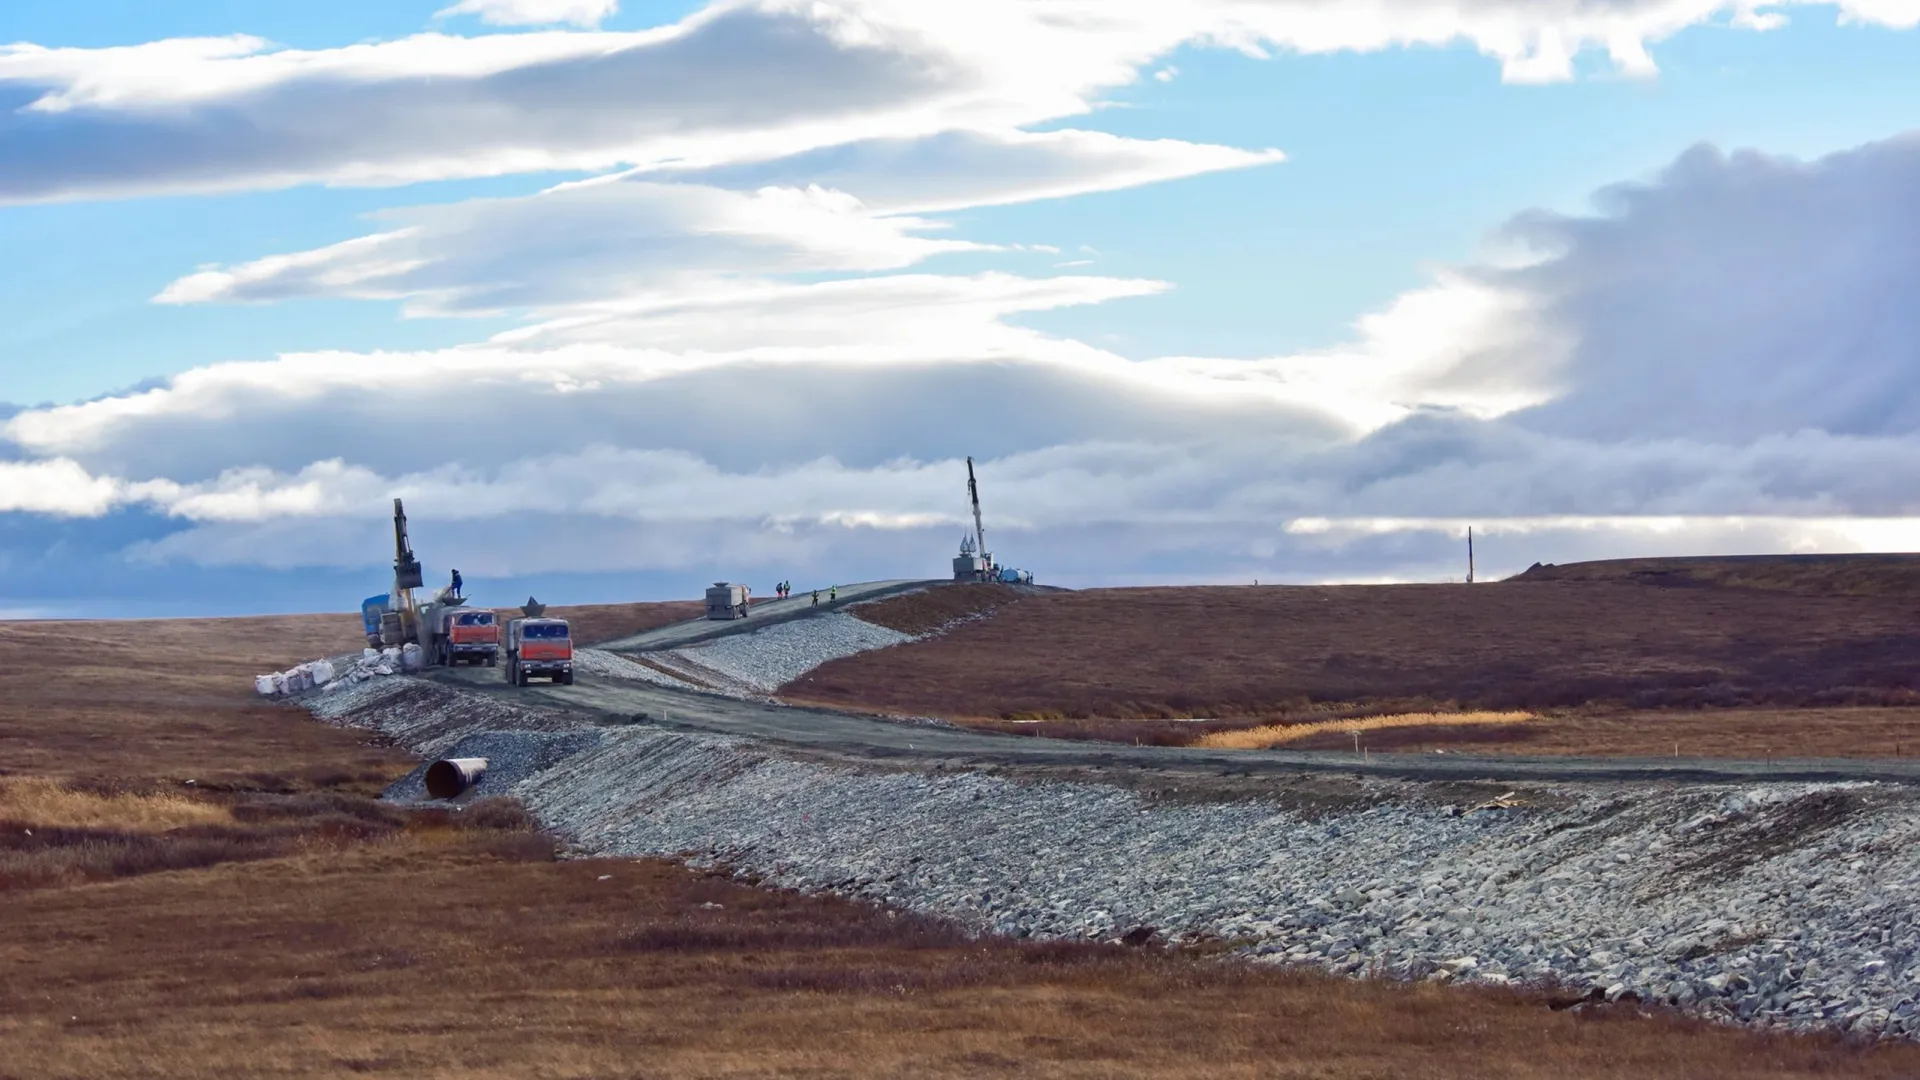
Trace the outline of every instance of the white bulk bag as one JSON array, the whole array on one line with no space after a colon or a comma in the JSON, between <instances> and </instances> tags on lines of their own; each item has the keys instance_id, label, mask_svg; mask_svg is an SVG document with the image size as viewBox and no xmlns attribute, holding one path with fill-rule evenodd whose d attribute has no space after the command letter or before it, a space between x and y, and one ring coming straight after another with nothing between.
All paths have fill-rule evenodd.
<instances>
[{"instance_id":1,"label":"white bulk bag","mask_svg":"<svg viewBox=\"0 0 1920 1080\"><path fill-rule=\"evenodd\" d=\"M270 674L256 676L255 685L257 693L262 696L272 696L277 692L275 687L274 676Z\"/></svg>"}]
</instances>

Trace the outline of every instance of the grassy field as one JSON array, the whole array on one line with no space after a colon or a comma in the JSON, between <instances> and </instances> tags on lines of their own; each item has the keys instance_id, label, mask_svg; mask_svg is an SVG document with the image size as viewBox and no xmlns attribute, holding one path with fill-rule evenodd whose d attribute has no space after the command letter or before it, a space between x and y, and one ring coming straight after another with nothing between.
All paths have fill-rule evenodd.
<instances>
[{"instance_id":1,"label":"grassy field","mask_svg":"<svg viewBox=\"0 0 1920 1080\"><path fill-rule=\"evenodd\" d=\"M1558 565L1536 565L1509 581L1534 582L1559 581L1618 582L1665 587L1716 587L1749 589L1815 596L1895 596L1920 597L1920 554L1808 555L1737 556L1604 560Z\"/></svg>"},{"instance_id":2,"label":"grassy field","mask_svg":"<svg viewBox=\"0 0 1920 1080\"><path fill-rule=\"evenodd\" d=\"M1365 740L1382 749L1472 748L1537 753L1673 755L1830 756L1900 754L1920 745L1920 621L1899 560L1874 573L1831 561L1775 567L1750 561L1699 574L1690 584L1646 584L1646 564L1617 564L1609 570L1553 568L1567 578L1474 585L1099 589L1024 597L929 640L834 661L782 689L782 697L805 703L945 718L1015 733L1177 744L1236 728L1334 721L1378 714L1526 710L1540 722L1459 729L1442 725L1378 733ZM1735 570L1765 587L1727 583Z\"/></svg>"},{"instance_id":3,"label":"grassy field","mask_svg":"<svg viewBox=\"0 0 1920 1080\"><path fill-rule=\"evenodd\" d=\"M1547 993L1374 984L1241 966L1152 948L968 940L944 926L844 902L763 890L656 861L562 860L510 802L460 812L399 810L370 797L411 762L359 732L329 727L250 696L250 674L353 644L352 619L302 618L160 623L0 625L0 1078L497 1077L1045 1076L1294 1077L1890 1077L1920 1075L1920 1047L1854 1047L1832 1040L1754 1035L1621 1008L1562 1011Z\"/></svg>"}]
</instances>

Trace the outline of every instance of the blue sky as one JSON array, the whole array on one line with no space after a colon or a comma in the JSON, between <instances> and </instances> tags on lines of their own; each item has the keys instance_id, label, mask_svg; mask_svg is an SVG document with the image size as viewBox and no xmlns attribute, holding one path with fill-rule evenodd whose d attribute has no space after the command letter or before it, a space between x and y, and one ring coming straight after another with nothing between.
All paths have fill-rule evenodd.
<instances>
[{"instance_id":1,"label":"blue sky","mask_svg":"<svg viewBox=\"0 0 1920 1080\"><path fill-rule=\"evenodd\" d=\"M1762 32L1677 0L1614 5L1471 3L1421 7L1426 44L1392 16L1321 21L1288 0L1170 15L1149 6L1062 36L1030 21L1038 4L991 5L997 40L900 0L846 0L832 17L787 5L479 0L490 21L425 2L25 3L0 12L0 181L0 486L0 609L59 612L119 601L158 611L325 607L336 578L380 578L379 505L398 492L451 522L441 553L501 587L672 594L712 575L848 579L939 567L963 517L947 473L967 447L999 481L1001 523L1045 581L1438 579L1454 573L1454 535L1473 519L1515 570L1538 558L1675 550L1852 549L1920 541L1904 486L1861 481L1860 461L1905 460L1911 355L1898 346L1912 261L1901 257L1907 132L1920 114L1920 42L1902 5L1780 5L1788 24ZM1508 42L1589 41L1563 72ZM1643 39L1657 71L1623 71L1601 44ZM1502 227L1546 210L1523 268ZM532 515L567 537L556 548L513 526ZM1704 386L1741 384L1743 424ZM167 43L232 35L263 40L222 50ZM1624 210L1593 195L1623 182L1642 186ZM457 414L487 436L430 435ZM687 19L670 41L621 36ZM1674 166L1702 142L1725 154ZM813 177L821 152L849 164Z\"/></svg>"}]
</instances>

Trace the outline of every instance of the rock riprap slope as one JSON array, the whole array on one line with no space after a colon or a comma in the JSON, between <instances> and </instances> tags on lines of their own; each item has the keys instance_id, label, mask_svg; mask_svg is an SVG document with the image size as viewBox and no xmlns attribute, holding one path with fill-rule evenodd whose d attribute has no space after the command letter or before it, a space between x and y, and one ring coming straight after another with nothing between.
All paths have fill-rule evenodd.
<instances>
[{"instance_id":1,"label":"rock riprap slope","mask_svg":"<svg viewBox=\"0 0 1920 1080\"><path fill-rule=\"evenodd\" d=\"M1612 999L1630 995L1753 1024L1910 1036L1920 1033L1920 844L1920 792L1866 784L1599 784L1522 786L1505 799L1462 799L1456 790L1380 780L1341 780L1337 797L1302 798L1277 784L1272 798L1173 801L1096 783L942 771L875 770L790 759L756 742L635 725L599 729L542 706L514 720L508 707L456 687L394 678L328 707L334 721L370 725L419 748L467 746L513 757L507 790L582 849L605 854L679 856L756 875L777 886L847 894L956 919L983 932L1078 938L1133 936L1227 940L1258 961L1320 966L1340 973L1485 982L1551 981Z\"/></svg>"},{"instance_id":2,"label":"rock riprap slope","mask_svg":"<svg viewBox=\"0 0 1920 1080\"><path fill-rule=\"evenodd\" d=\"M709 681L709 685L722 692L734 691L747 696L765 696L823 664L839 658L912 641L914 637L835 611L773 625L654 656L670 664L677 659L695 664L693 670L717 674L722 678Z\"/></svg>"}]
</instances>

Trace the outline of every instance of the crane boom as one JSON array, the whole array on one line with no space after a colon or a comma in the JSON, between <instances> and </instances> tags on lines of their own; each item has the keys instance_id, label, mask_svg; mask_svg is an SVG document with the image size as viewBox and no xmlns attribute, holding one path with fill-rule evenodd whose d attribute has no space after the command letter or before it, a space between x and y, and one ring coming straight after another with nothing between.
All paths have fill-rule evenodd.
<instances>
[{"instance_id":1,"label":"crane boom","mask_svg":"<svg viewBox=\"0 0 1920 1080\"><path fill-rule=\"evenodd\" d=\"M969 455L967 459L969 496L976 529L977 554L984 560L989 560L985 543L981 510L974 470L973 460Z\"/></svg>"}]
</instances>

